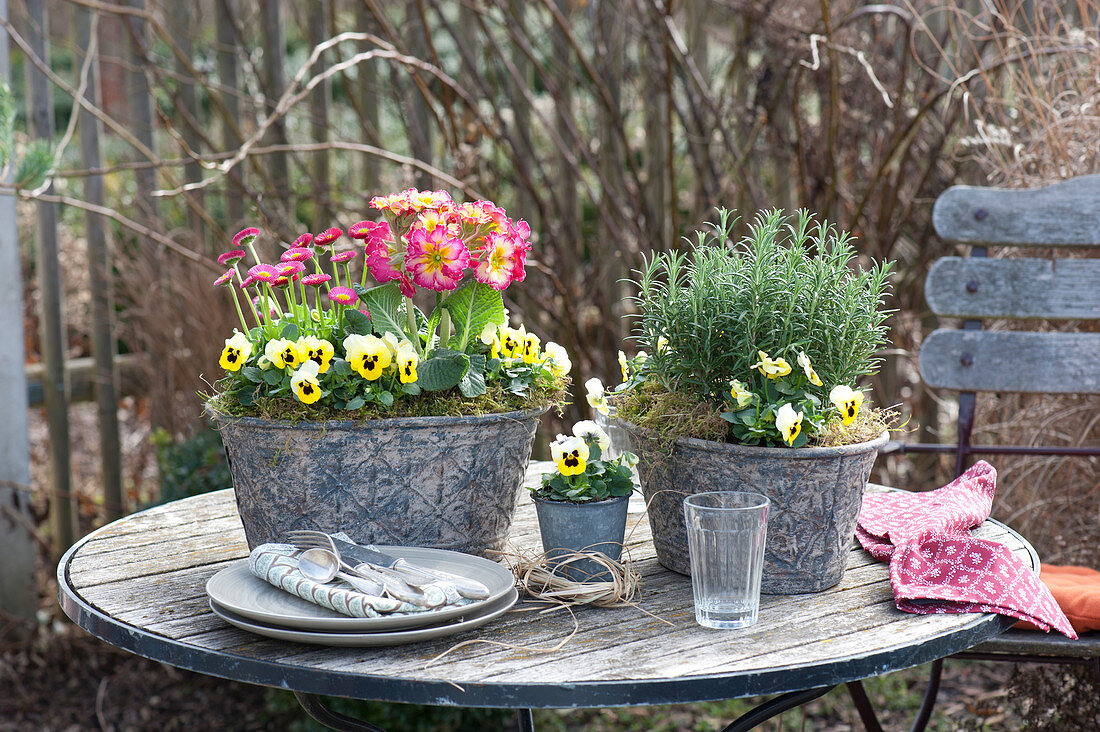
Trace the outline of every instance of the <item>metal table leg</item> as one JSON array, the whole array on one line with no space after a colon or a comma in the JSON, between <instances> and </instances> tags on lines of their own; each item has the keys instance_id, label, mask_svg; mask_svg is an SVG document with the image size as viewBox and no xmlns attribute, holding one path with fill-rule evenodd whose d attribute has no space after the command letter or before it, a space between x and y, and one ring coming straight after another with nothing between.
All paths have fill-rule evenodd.
<instances>
[{"instance_id":1,"label":"metal table leg","mask_svg":"<svg viewBox=\"0 0 1100 732\"><path fill-rule=\"evenodd\" d=\"M776 697L748 712L724 728L721 732L746 732L774 716L794 707L799 706L822 696L834 688L835 685L794 692L790 692Z\"/></svg>"},{"instance_id":2,"label":"metal table leg","mask_svg":"<svg viewBox=\"0 0 1100 732\"><path fill-rule=\"evenodd\" d=\"M330 728L344 732L387 732L384 729L363 721L335 711L328 707L315 695L294 691L293 693L298 702L308 715L318 722Z\"/></svg>"}]
</instances>

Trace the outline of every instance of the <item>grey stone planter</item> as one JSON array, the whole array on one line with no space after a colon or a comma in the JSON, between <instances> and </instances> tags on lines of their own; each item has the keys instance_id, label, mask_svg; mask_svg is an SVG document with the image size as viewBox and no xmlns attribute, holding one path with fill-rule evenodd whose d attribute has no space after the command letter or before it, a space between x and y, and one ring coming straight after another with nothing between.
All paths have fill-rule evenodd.
<instances>
[{"instance_id":1,"label":"grey stone planter","mask_svg":"<svg viewBox=\"0 0 1100 732\"><path fill-rule=\"evenodd\" d=\"M230 417L212 412L225 445L241 520L250 547L281 538L289 529L312 529L330 532L344 531L357 542L441 548L481 555L500 548L506 538L530 457L536 426L545 408L480 416L377 419L365 421L292 422Z\"/></svg>"},{"instance_id":2,"label":"grey stone planter","mask_svg":"<svg viewBox=\"0 0 1100 732\"><path fill-rule=\"evenodd\" d=\"M874 441L838 447L793 449L743 446L688 438L678 439L670 455L660 447L649 432L627 424L634 448L640 459L638 469L659 562L676 573L691 574L682 506L685 495L710 491L735 490L760 492L771 500L761 591L768 594L814 593L836 585L842 578L864 490L878 450L887 442L887 432Z\"/></svg>"},{"instance_id":3,"label":"grey stone planter","mask_svg":"<svg viewBox=\"0 0 1100 732\"><path fill-rule=\"evenodd\" d=\"M630 495L596 502L578 503L545 500L532 496L536 509L543 546L551 565L555 564L555 558L573 552L600 552L615 560L620 558L625 532ZM589 560L576 560L560 568L559 573L576 582L609 580L608 572L596 562Z\"/></svg>"}]
</instances>

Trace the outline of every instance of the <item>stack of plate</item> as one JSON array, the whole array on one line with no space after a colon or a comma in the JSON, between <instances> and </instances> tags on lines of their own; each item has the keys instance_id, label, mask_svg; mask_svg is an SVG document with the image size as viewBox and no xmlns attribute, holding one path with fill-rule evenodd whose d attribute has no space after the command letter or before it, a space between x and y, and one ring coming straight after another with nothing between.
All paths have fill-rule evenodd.
<instances>
[{"instance_id":1,"label":"stack of plate","mask_svg":"<svg viewBox=\"0 0 1100 732\"><path fill-rule=\"evenodd\" d=\"M365 618L348 617L306 601L282 590L251 574L246 560L234 563L211 577L206 586L211 610L227 622L239 628L268 637L297 642L334 646L387 646L431 640L479 627L507 612L519 600L513 576L507 568L485 559L452 551L409 547L381 547L382 551L419 565L469 577L485 584L490 590L489 598L460 606L447 606L419 613Z\"/></svg>"}]
</instances>

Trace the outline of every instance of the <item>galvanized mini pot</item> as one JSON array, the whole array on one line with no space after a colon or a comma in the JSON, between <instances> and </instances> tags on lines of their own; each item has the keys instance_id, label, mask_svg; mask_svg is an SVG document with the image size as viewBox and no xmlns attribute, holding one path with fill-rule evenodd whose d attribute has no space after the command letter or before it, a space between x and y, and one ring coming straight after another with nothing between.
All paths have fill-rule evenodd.
<instances>
[{"instance_id":1,"label":"galvanized mini pot","mask_svg":"<svg viewBox=\"0 0 1100 732\"><path fill-rule=\"evenodd\" d=\"M877 452L888 440L886 431L875 440L846 446L805 448L755 447L686 438L677 439L671 452L649 432L624 422L630 432L634 449L640 459L638 469L659 563L675 572L691 574L683 509L684 496L711 491L749 491L761 493L771 501L761 591L767 594L815 593L838 584L842 579L864 492Z\"/></svg>"},{"instance_id":2,"label":"galvanized mini pot","mask_svg":"<svg viewBox=\"0 0 1100 732\"><path fill-rule=\"evenodd\" d=\"M573 552L599 552L615 560L620 559L625 532L630 494L597 502L577 503L547 500L532 495L536 508L544 550L548 555L548 565L557 567L561 559ZM576 582L610 580L609 574L603 566L593 560L577 560L558 567L556 571Z\"/></svg>"},{"instance_id":3,"label":"galvanized mini pot","mask_svg":"<svg viewBox=\"0 0 1100 732\"><path fill-rule=\"evenodd\" d=\"M212 412L225 445L239 512L250 548L281 539L289 529L307 529L347 533L355 542L448 549L484 556L491 550L500 550L507 536L530 457L536 427L544 408L479 416L376 419L364 421L293 422L231 417Z\"/></svg>"}]
</instances>

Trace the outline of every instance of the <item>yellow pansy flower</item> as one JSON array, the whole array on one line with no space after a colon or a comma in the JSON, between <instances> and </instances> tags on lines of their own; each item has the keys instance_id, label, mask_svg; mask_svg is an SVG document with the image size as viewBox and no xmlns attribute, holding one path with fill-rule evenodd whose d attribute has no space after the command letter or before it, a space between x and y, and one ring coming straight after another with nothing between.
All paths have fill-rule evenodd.
<instances>
[{"instance_id":1,"label":"yellow pansy flower","mask_svg":"<svg viewBox=\"0 0 1100 732\"><path fill-rule=\"evenodd\" d=\"M792 369L789 363L782 357L771 359L766 352L758 350L758 354L759 362L750 366L750 368L756 368L768 378L775 379L790 374Z\"/></svg>"},{"instance_id":2,"label":"yellow pansy flower","mask_svg":"<svg viewBox=\"0 0 1100 732\"><path fill-rule=\"evenodd\" d=\"M330 342L311 336L306 336L298 339L297 344L298 350L304 360L309 360L317 363L320 375L328 372L334 353L334 347Z\"/></svg>"},{"instance_id":3,"label":"yellow pansy flower","mask_svg":"<svg viewBox=\"0 0 1100 732\"><path fill-rule=\"evenodd\" d=\"M609 408L605 396L604 386L599 378L593 377L585 382L586 394L587 401L592 408L605 415L609 415Z\"/></svg>"},{"instance_id":4,"label":"yellow pansy flower","mask_svg":"<svg viewBox=\"0 0 1100 732\"><path fill-rule=\"evenodd\" d=\"M397 354L396 360L400 382L404 384L416 382L418 377L416 370L420 359L410 341L405 341L400 344Z\"/></svg>"},{"instance_id":5,"label":"yellow pansy flower","mask_svg":"<svg viewBox=\"0 0 1100 732\"><path fill-rule=\"evenodd\" d=\"M252 351L252 343L244 333L236 332L233 336L225 340L225 346L220 357L219 364L222 368L228 371L238 371L247 361Z\"/></svg>"},{"instance_id":6,"label":"yellow pansy flower","mask_svg":"<svg viewBox=\"0 0 1100 732\"><path fill-rule=\"evenodd\" d=\"M623 382L626 382L629 378L629 367L626 355L622 350L618 350L618 362L621 369Z\"/></svg>"},{"instance_id":7,"label":"yellow pansy flower","mask_svg":"<svg viewBox=\"0 0 1100 732\"><path fill-rule=\"evenodd\" d=\"M296 368L306 359L299 349L296 342L280 338L268 342L265 348L265 354L276 368Z\"/></svg>"},{"instance_id":8,"label":"yellow pansy flower","mask_svg":"<svg viewBox=\"0 0 1100 732\"><path fill-rule=\"evenodd\" d=\"M291 379L292 391L299 400L306 404L311 404L319 400L322 394L318 380L319 366L315 361L306 360L294 373Z\"/></svg>"},{"instance_id":9,"label":"yellow pansy flower","mask_svg":"<svg viewBox=\"0 0 1100 732\"><path fill-rule=\"evenodd\" d=\"M748 391L745 384L735 379L730 382L731 396L736 402L738 408L744 408L750 404L754 396L752 392Z\"/></svg>"},{"instance_id":10,"label":"yellow pansy flower","mask_svg":"<svg viewBox=\"0 0 1100 732\"><path fill-rule=\"evenodd\" d=\"M589 443L593 442L599 445L601 452L604 456L611 445L610 435L595 422L591 420L583 420L574 424L573 434Z\"/></svg>"},{"instance_id":11,"label":"yellow pansy flower","mask_svg":"<svg viewBox=\"0 0 1100 732\"><path fill-rule=\"evenodd\" d=\"M524 340L526 334L523 329L515 329L508 327L502 327L500 333L500 356L506 358L516 358L522 356Z\"/></svg>"},{"instance_id":12,"label":"yellow pansy flower","mask_svg":"<svg viewBox=\"0 0 1100 732\"><path fill-rule=\"evenodd\" d=\"M550 444L551 454L559 472L566 476L578 475L584 472L587 466L586 462L590 453L588 445L583 438L572 436L565 436L559 435L558 439Z\"/></svg>"},{"instance_id":13,"label":"yellow pansy flower","mask_svg":"<svg viewBox=\"0 0 1100 732\"><path fill-rule=\"evenodd\" d=\"M816 386L823 386L823 383L813 368L808 356L804 351L800 351L797 360L798 364L802 367L810 383Z\"/></svg>"},{"instance_id":14,"label":"yellow pansy flower","mask_svg":"<svg viewBox=\"0 0 1100 732\"><path fill-rule=\"evenodd\" d=\"M861 391L855 390L843 385L838 385L831 390L829 396L830 400L841 413L844 426L850 425L854 420L864 399L864 395Z\"/></svg>"},{"instance_id":15,"label":"yellow pansy flower","mask_svg":"<svg viewBox=\"0 0 1100 732\"><path fill-rule=\"evenodd\" d=\"M788 403L781 406L776 415L775 423L783 441L791 446L800 433L803 416L802 412L795 412L791 405Z\"/></svg>"},{"instance_id":16,"label":"yellow pansy flower","mask_svg":"<svg viewBox=\"0 0 1100 732\"><path fill-rule=\"evenodd\" d=\"M543 351L544 363L548 363L551 372L555 378L562 378L570 372L572 365L567 350L561 345L551 341L547 343Z\"/></svg>"},{"instance_id":17,"label":"yellow pansy flower","mask_svg":"<svg viewBox=\"0 0 1100 732\"><path fill-rule=\"evenodd\" d=\"M390 349L386 342L381 338L371 335L352 334L345 338L343 343L350 367L364 378L371 381L377 380L392 361L392 357Z\"/></svg>"},{"instance_id":18,"label":"yellow pansy flower","mask_svg":"<svg viewBox=\"0 0 1100 732\"><path fill-rule=\"evenodd\" d=\"M535 364L539 359L541 339L536 335L532 333L524 333L521 348L517 355L521 356L524 363L529 364Z\"/></svg>"}]
</instances>

